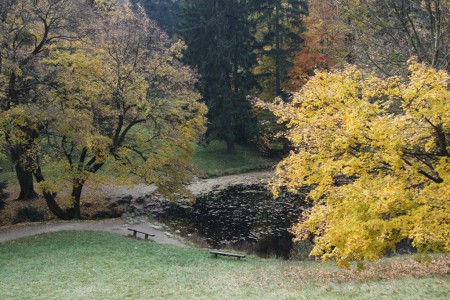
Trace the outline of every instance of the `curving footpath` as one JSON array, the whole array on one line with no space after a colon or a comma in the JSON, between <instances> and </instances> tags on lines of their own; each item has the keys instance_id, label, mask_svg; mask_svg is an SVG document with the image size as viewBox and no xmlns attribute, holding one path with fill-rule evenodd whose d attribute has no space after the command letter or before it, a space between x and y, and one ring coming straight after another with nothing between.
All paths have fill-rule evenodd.
<instances>
[{"instance_id":1,"label":"curving footpath","mask_svg":"<svg viewBox=\"0 0 450 300\"><path fill-rule=\"evenodd\" d=\"M103 231L126 236L130 235L129 227L139 227L156 236L149 237L158 244L166 244L180 246L186 246L184 244L170 234L156 228L148 224L143 222L131 225L125 222L124 219L109 219L111 220L93 221L63 221L55 223L45 223L26 225L18 225L0 229L0 243L11 241L44 233L63 231Z\"/></svg>"}]
</instances>

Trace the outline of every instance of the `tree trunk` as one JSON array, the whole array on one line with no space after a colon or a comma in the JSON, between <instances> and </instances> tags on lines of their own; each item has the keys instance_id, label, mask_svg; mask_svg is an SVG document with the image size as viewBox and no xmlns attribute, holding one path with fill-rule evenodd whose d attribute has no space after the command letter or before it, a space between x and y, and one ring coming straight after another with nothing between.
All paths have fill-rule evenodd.
<instances>
[{"instance_id":1,"label":"tree trunk","mask_svg":"<svg viewBox=\"0 0 450 300\"><path fill-rule=\"evenodd\" d=\"M10 139L9 133L5 133L5 138L9 147L12 161L15 165L16 175L18 179L20 187L20 192L18 200L30 200L38 196L34 189L33 182L33 174L31 170L27 170L27 164L23 161L26 156L26 146L14 146L9 143ZM15 72L10 73L7 96L6 107L3 109L9 109L11 104L17 97L17 93L16 89L17 79ZM31 136L35 137L34 136L35 132L31 129Z\"/></svg>"},{"instance_id":2,"label":"tree trunk","mask_svg":"<svg viewBox=\"0 0 450 300\"><path fill-rule=\"evenodd\" d=\"M75 219L81 219L81 215L80 202L82 192L83 184L84 183L76 183L78 184L73 183L72 194L71 193L73 204L73 208L70 209L71 214L72 214Z\"/></svg>"},{"instance_id":3,"label":"tree trunk","mask_svg":"<svg viewBox=\"0 0 450 300\"><path fill-rule=\"evenodd\" d=\"M63 220L70 220L76 218L76 207L65 210L60 207L52 193L48 191L43 191L43 195L46 201L46 203L49 209L54 215ZM45 181L41 170L39 166L35 171L34 174L35 177L37 182L41 182ZM78 212L79 210L79 204L78 206ZM77 215L80 215L79 211ZM81 194L81 189L80 191L80 196Z\"/></svg>"},{"instance_id":4,"label":"tree trunk","mask_svg":"<svg viewBox=\"0 0 450 300\"><path fill-rule=\"evenodd\" d=\"M24 149L21 147L13 147L10 151L12 160L15 166L16 175L18 179L20 187L20 192L18 200L30 200L35 198L38 194L35 192L33 182L33 175L32 171L28 170L22 161L21 161L24 157Z\"/></svg>"},{"instance_id":5,"label":"tree trunk","mask_svg":"<svg viewBox=\"0 0 450 300\"><path fill-rule=\"evenodd\" d=\"M20 193L17 199L18 200L30 200L35 198L39 195L35 192L34 188L33 179L33 173L30 171L24 169L21 165L17 163L15 166L16 174L17 177L19 182L20 188Z\"/></svg>"},{"instance_id":6,"label":"tree trunk","mask_svg":"<svg viewBox=\"0 0 450 300\"><path fill-rule=\"evenodd\" d=\"M233 70L233 75L234 89L234 93L236 93L236 95L239 91L239 86L238 81L239 83L238 75L239 65L237 56L235 53L234 57Z\"/></svg>"}]
</instances>

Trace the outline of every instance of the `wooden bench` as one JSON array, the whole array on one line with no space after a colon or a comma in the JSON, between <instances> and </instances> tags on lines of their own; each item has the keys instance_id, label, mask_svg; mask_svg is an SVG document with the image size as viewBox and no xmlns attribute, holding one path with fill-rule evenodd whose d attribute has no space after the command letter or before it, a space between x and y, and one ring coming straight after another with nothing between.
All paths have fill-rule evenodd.
<instances>
[{"instance_id":1,"label":"wooden bench","mask_svg":"<svg viewBox=\"0 0 450 300\"><path fill-rule=\"evenodd\" d=\"M222 252L218 251L210 251L210 254L216 255L215 256L217 259L218 255L226 256L235 257L239 260L241 259L239 258L245 258L245 255L233 253Z\"/></svg>"},{"instance_id":2,"label":"wooden bench","mask_svg":"<svg viewBox=\"0 0 450 300\"><path fill-rule=\"evenodd\" d=\"M147 239L149 235L150 236L154 236L156 235L143 231L142 229L132 228L128 228L129 231L133 231L133 237L137 238L137 233L141 233L145 235L145 239Z\"/></svg>"}]
</instances>

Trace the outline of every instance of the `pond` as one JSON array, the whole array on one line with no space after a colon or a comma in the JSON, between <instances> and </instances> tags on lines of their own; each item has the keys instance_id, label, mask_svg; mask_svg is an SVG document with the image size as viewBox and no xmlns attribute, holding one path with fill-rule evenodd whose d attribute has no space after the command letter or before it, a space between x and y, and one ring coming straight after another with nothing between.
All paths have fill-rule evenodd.
<instances>
[{"instance_id":1,"label":"pond","mask_svg":"<svg viewBox=\"0 0 450 300\"><path fill-rule=\"evenodd\" d=\"M277 200L273 199L272 195L264 184L254 184L252 185L233 185L198 196L194 204L190 205L183 201L175 203L158 199L147 203L144 211L186 236L198 236L212 248L228 248L244 250L257 253L262 256L274 256L288 258L293 245L292 241L293 235L288 231L296 221L303 210L307 208L305 197L308 191L307 187L295 195L284 193Z\"/></svg>"}]
</instances>

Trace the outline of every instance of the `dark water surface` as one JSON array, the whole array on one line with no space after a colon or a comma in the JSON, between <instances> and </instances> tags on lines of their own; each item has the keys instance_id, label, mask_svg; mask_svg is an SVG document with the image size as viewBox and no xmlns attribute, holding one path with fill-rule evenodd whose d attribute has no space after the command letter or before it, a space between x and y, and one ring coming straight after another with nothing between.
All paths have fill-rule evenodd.
<instances>
[{"instance_id":1,"label":"dark water surface","mask_svg":"<svg viewBox=\"0 0 450 300\"><path fill-rule=\"evenodd\" d=\"M283 193L277 200L273 199L272 195L264 184L258 185L236 185L198 196L194 205L189 205L183 202L175 203L151 203L145 209L159 220L180 231L182 235L190 235L194 234L200 237L214 248L232 248L245 250L258 253L262 256L274 255L287 258L292 248L292 241L293 235L288 231L297 220L300 214L307 206L304 201L307 189L301 190L298 195Z\"/></svg>"}]
</instances>

